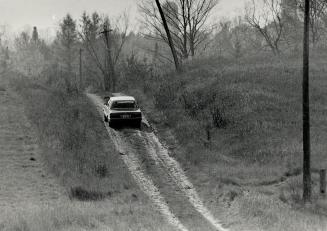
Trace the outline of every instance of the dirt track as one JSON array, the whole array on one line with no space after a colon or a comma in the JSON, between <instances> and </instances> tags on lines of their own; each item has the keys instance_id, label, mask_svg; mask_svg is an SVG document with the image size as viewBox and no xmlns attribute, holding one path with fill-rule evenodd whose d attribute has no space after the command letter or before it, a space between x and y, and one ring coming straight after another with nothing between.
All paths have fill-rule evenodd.
<instances>
[{"instance_id":1,"label":"dirt track","mask_svg":"<svg viewBox=\"0 0 327 231\"><path fill-rule=\"evenodd\" d=\"M156 207L169 222L176 227L177 230L212 230L227 231L223 227L220 221L213 217L211 213L203 204L196 191L177 162L169 154L166 148L160 142L153 132L149 131L124 128L122 129L111 129L106 123L106 128L109 134L121 156L139 186L148 196ZM102 113L102 99L94 95L90 94L88 95L97 106L100 113Z\"/></svg>"},{"instance_id":2,"label":"dirt track","mask_svg":"<svg viewBox=\"0 0 327 231\"><path fill-rule=\"evenodd\" d=\"M0 92L0 109L1 113L0 120L0 208L3 213L8 213L17 209L23 209L48 205L58 202L58 199L66 198L62 189L54 177L49 176L42 163L40 155L40 148L38 147L36 135L33 130L31 125L24 114L24 108L22 102L17 95L8 88L4 87ZM0 215L0 221L5 217Z\"/></svg>"}]
</instances>

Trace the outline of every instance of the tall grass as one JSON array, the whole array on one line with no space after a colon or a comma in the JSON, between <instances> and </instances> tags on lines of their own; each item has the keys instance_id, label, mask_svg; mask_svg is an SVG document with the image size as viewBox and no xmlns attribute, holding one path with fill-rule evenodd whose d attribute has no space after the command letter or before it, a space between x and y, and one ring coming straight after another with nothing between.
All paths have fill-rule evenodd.
<instances>
[{"instance_id":1,"label":"tall grass","mask_svg":"<svg viewBox=\"0 0 327 231\"><path fill-rule=\"evenodd\" d=\"M241 220L240 230L250 223L254 224L247 230L324 230L326 223L323 215L327 208L306 210L301 208L301 184L294 187L283 187L301 174L302 158L302 96L301 59L297 57L271 57L254 56L236 60L212 57L187 63L184 74L164 74L153 77L146 71L143 76L150 90L144 91L141 86L136 89L128 89L131 94L137 95L149 118L156 127L160 137L168 144L174 157L180 161L201 194L215 213L224 214L221 207L227 206L227 210L235 210L237 219ZM312 164L315 169L326 168L327 160L324 153L327 148L327 124L326 120L327 96L325 92L327 86L326 71L326 57L316 56L311 59L311 73L312 147ZM222 195L222 202L216 202L218 197L225 191L235 190L240 191L250 191L252 196L248 198L239 193L233 203L236 207L229 207L230 197ZM317 190L317 178L314 174L314 199L313 208L324 207ZM211 115L212 105L216 105L223 126L216 126ZM208 134L208 122L210 127L210 138Z\"/></svg>"},{"instance_id":2,"label":"tall grass","mask_svg":"<svg viewBox=\"0 0 327 231\"><path fill-rule=\"evenodd\" d=\"M91 200L102 199L115 193L123 191L132 187L128 171L123 168L123 164L117 156L113 145L107 135L106 131L95 107L84 94L69 94L56 88L42 86L20 79L14 83L18 92L20 92L25 105L26 112L29 118L37 128L40 142L44 150L43 157L49 168L61 181L69 193L71 197L83 200Z\"/></svg>"},{"instance_id":3,"label":"tall grass","mask_svg":"<svg viewBox=\"0 0 327 231\"><path fill-rule=\"evenodd\" d=\"M146 92L130 90L141 99L145 98L144 103L151 110L150 117L162 128L168 128L173 132L180 143L185 147L186 152L179 153L179 157L192 164L207 164L220 162L222 154L241 162L264 166L277 166L281 174L301 166L301 107L301 60L296 57L252 57L245 59L240 59L236 61L219 58L213 58L191 62L185 67L186 71L182 75L170 74L152 77L146 70L143 79L152 90ZM323 156L323 152L327 147L324 141L327 123L323 120L327 97L324 91L327 82L324 77L326 63L320 58L314 57L311 70L312 88L312 125L314 166L318 168L327 163Z\"/></svg>"},{"instance_id":4,"label":"tall grass","mask_svg":"<svg viewBox=\"0 0 327 231\"><path fill-rule=\"evenodd\" d=\"M49 207L45 204L37 205L26 202L23 207L3 208L0 217L0 230L12 231L75 230L157 230L171 230L170 226L164 220L158 212L154 210L150 202L136 185L108 136L101 117L95 107L84 94L69 94L57 87L53 87L36 81L30 80L25 77L12 74L11 79L11 85L19 94L25 106L25 112L37 131L42 153L42 159L46 164L50 172L58 177L62 187L67 190L67 198L61 198L56 206Z\"/></svg>"}]
</instances>

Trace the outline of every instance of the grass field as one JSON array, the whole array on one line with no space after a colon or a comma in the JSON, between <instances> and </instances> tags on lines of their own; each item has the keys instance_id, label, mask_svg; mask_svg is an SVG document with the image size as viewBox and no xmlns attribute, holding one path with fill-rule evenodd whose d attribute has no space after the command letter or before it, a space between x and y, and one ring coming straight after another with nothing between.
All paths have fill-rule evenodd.
<instances>
[{"instance_id":1,"label":"grass field","mask_svg":"<svg viewBox=\"0 0 327 231\"><path fill-rule=\"evenodd\" d=\"M102 119L94 106L85 95L69 95L64 92L54 88L49 88L24 79L18 78L12 84L23 100L25 107L25 112L38 132L39 143L42 149L42 160L47 166L49 171L59 179L66 192L67 199L59 200L57 205L53 207L43 206L36 206L32 203L27 207L7 209L1 212L0 230L31 230L35 231L52 230L159 230L168 230L172 229L156 210L152 206L148 199L140 190L134 182L128 170L123 163L118 152L116 151L107 134Z\"/></svg>"},{"instance_id":2,"label":"grass field","mask_svg":"<svg viewBox=\"0 0 327 231\"><path fill-rule=\"evenodd\" d=\"M313 173L314 189L312 205L305 207L301 204L302 129L301 100L301 59L293 57L264 58L254 57L249 59L231 60L216 58L196 60L186 65L183 75L168 74L161 76L144 75L144 80L141 74L136 79L139 83L129 84L125 91L136 96L147 116L156 129L159 136L169 147L172 156L178 160L196 187L199 193L213 213L233 230L284 230L288 231L299 230L310 231L327 229L327 201L318 195L318 175ZM95 109L85 97L80 95L68 96L59 91L50 91L38 85L21 86L16 90L21 91L26 104L26 112L33 121L39 132L40 140L44 149L44 159L53 173L58 176L72 201L67 205L60 205L56 208L46 208L34 209L32 214L22 211L15 216L10 215L7 223L1 225L8 230L47 230L48 226L56 229L83 230L100 229L104 226L117 230L156 230L160 227L164 230L170 230L131 181L128 173L108 141L102 122ZM327 112L326 78L327 58L321 57L312 57L311 77L312 141L312 164L315 169L326 168L327 160L325 156L327 132L326 116Z\"/></svg>"},{"instance_id":3,"label":"grass field","mask_svg":"<svg viewBox=\"0 0 327 231\"><path fill-rule=\"evenodd\" d=\"M309 209L301 209L302 127L302 92L301 59L293 57L254 57L235 61L218 58L212 58L204 60L196 60L186 66L186 71L181 75L167 75L148 80L147 89L143 86L137 90L130 88L130 93L138 96L151 121L157 128L160 137L168 143L172 153L182 164L211 208L223 217L223 209L236 213L237 221L230 220L237 227L247 227L246 223L255 225L245 230L282 230L313 230L325 230L327 226L326 201L320 198L317 192L318 178L314 173L314 203ZM314 169L327 168L326 149L327 127L326 116L327 112L326 77L326 57L312 57L311 74L312 145L312 164ZM222 126L211 126L210 108L206 108L206 101L217 103L217 109ZM185 96L192 100L188 103ZM211 97L215 97L213 102Z\"/></svg>"}]
</instances>

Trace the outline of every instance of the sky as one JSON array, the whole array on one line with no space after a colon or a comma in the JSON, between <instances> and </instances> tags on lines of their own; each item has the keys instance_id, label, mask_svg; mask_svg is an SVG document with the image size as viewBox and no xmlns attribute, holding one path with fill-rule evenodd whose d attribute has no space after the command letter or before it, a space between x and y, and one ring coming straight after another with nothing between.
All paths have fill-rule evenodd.
<instances>
[{"instance_id":1,"label":"sky","mask_svg":"<svg viewBox=\"0 0 327 231\"><path fill-rule=\"evenodd\" d=\"M137 10L137 4L138 0L0 0L0 25L5 24L10 26L11 30L18 31L29 29L36 25L40 31L44 31L55 30L59 24L59 21L63 18L65 14L70 13L75 19L80 17L83 11L91 12L96 11L102 14L107 14L112 17L118 16L125 11L130 15L130 19L134 28L137 24L138 17ZM213 13L214 16L218 18L223 17L232 17L238 15L244 7L244 2L247 0L220 0L220 2Z\"/></svg>"}]
</instances>

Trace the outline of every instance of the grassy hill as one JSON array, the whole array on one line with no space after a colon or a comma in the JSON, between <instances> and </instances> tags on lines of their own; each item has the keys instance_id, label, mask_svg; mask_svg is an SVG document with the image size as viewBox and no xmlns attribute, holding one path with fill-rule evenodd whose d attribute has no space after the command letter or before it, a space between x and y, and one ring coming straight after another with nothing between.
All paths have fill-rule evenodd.
<instances>
[{"instance_id":1,"label":"grassy hill","mask_svg":"<svg viewBox=\"0 0 327 231\"><path fill-rule=\"evenodd\" d=\"M50 206L46 202L39 206L35 205L31 202L28 207L17 206L9 210L3 209L0 218L0 230L101 230L153 230L160 226L162 230L171 230L172 228L154 208L152 204L143 192L139 189L109 138L103 123L103 119L91 101L83 94L68 94L64 91L57 88L52 88L11 72L7 77L11 82L11 86L20 95L25 114L31 122L37 133L37 140L42 150L41 158L49 173L55 176L65 190L65 198L59 198L56 206Z\"/></svg>"},{"instance_id":2,"label":"grassy hill","mask_svg":"<svg viewBox=\"0 0 327 231\"><path fill-rule=\"evenodd\" d=\"M196 60L186 65L182 75L170 74L160 76L146 75L146 84L129 88L130 93L137 95L152 122L157 129L160 136L170 147L172 153L182 164L212 208L218 213L222 211L221 206L228 206L248 222L256 220L257 227L266 230L279 230L272 228L271 219L276 220L275 225L284 222L284 230L293 230L292 227L304 227L313 221L320 224L325 218L311 216L305 217L298 209L301 196L302 136L302 63L300 58L292 57L255 57L235 61L219 58ZM312 146L312 164L314 169L327 168L327 161L325 153L327 146L325 141L327 137L327 98L326 57L312 57L311 74ZM314 204L311 209L325 214L326 203L320 199L317 190L318 183L317 174L314 174ZM282 215L293 214L293 207L296 207L294 215L285 220ZM306 230L316 230L310 226Z\"/></svg>"}]
</instances>

